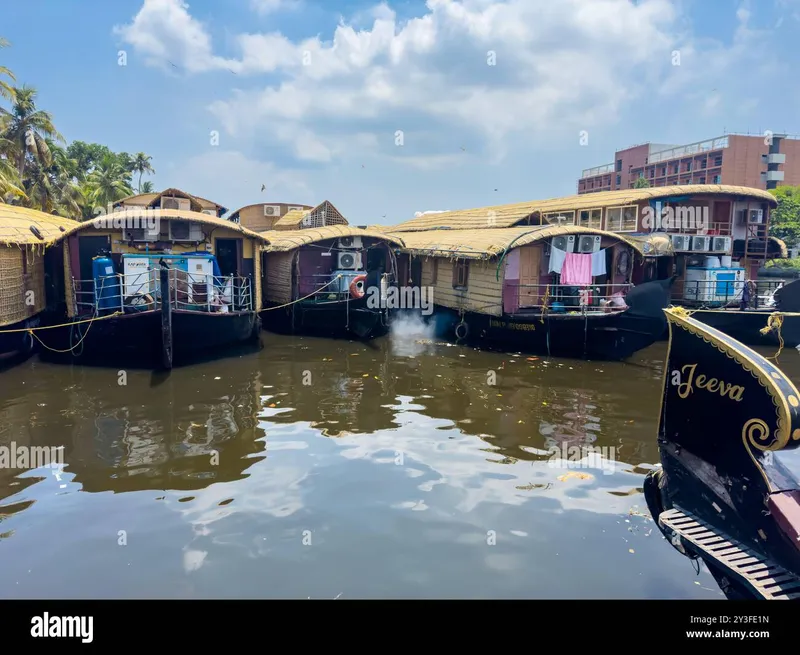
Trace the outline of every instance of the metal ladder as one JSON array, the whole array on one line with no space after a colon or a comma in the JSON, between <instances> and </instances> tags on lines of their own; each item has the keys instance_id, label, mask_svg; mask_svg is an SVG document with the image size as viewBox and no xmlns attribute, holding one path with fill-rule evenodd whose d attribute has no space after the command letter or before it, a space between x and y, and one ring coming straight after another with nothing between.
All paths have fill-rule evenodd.
<instances>
[{"instance_id":1,"label":"metal ladder","mask_svg":"<svg viewBox=\"0 0 800 655\"><path fill-rule=\"evenodd\" d=\"M687 511L676 508L664 511L658 517L659 524L671 530L690 543L698 554L702 553L710 559L719 561L751 588L766 600L791 600L800 599L800 578L775 563L713 528Z\"/></svg>"}]
</instances>

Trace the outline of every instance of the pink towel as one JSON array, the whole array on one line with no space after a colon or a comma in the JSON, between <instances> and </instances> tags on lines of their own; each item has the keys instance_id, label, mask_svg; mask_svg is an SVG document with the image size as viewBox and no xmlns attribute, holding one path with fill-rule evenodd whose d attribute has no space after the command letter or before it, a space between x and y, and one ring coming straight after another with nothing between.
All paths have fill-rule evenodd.
<instances>
[{"instance_id":1,"label":"pink towel","mask_svg":"<svg viewBox=\"0 0 800 655\"><path fill-rule=\"evenodd\" d=\"M567 253L564 260L561 275L561 284L573 286L587 286L592 284L592 254Z\"/></svg>"}]
</instances>

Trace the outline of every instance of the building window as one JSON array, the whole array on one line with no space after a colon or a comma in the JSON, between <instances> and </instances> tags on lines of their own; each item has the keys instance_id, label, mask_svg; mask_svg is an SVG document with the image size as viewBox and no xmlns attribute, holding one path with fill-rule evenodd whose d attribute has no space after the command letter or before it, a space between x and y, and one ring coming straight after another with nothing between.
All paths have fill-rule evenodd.
<instances>
[{"instance_id":1,"label":"building window","mask_svg":"<svg viewBox=\"0 0 800 655\"><path fill-rule=\"evenodd\" d=\"M722 156L716 156L714 160L714 166L717 167L722 165Z\"/></svg>"},{"instance_id":2,"label":"building window","mask_svg":"<svg viewBox=\"0 0 800 655\"><path fill-rule=\"evenodd\" d=\"M707 166L707 159L702 159L700 162L700 167L701 169L705 169Z\"/></svg>"},{"instance_id":3,"label":"building window","mask_svg":"<svg viewBox=\"0 0 800 655\"><path fill-rule=\"evenodd\" d=\"M687 172L691 172L692 170L692 162L690 161L686 163L686 170Z\"/></svg>"},{"instance_id":4,"label":"building window","mask_svg":"<svg viewBox=\"0 0 800 655\"><path fill-rule=\"evenodd\" d=\"M616 175L616 185L620 185L621 181L621 177L620 175Z\"/></svg>"},{"instance_id":5,"label":"building window","mask_svg":"<svg viewBox=\"0 0 800 655\"><path fill-rule=\"evenodd\" d=\"M606 211L606 230L617 232L635 232L637 228L637 205L631 205L629 206L608 208Z\"/></svg>"},{"instance_id":6,"label":"building window","mask_svg":"<svg viewBox=\"0 0 800 655\"><path fill-rule=\"evenodd\" d=\"M655 170L654 168L651 168L649 172L649 176L652 180L654 178Z\"/></svg>"},{"instance_id":7,"label":"building window","mask_svg":"<svg viewBox=\"0 0 800 655\"><path fill-rule=\"evenodd\" d=\"M456 289L466 289L468 285L468 275L469 269L467 260L456 260L453 265L453 281L452 286Z\"/></svg>"},{"instance_id":8,"label":"building window","mask_svg":"<svg viewBox=\"0 0 800 655\"><path fill-rule=\"evenodd\" d=\"M706 182L706 178L704 177L700 177L699 180L699 184L705 184Z\"/></svg>"},{"instance_id":9,"label":"building window","mask_svg":"<svg viewBox=\"0 0 800 655\"><path fill-rule=\"evenodd\" d=\"M622 160L620 159L618 160L616 160L616 172L621 172L622 168Z\"/></svg>"},{"instance_id":10,"label":"building window","mask_svg":"<svg viewBox=\"0 0 800 655\"><path fill-rule=\"evenodd\" d=\"M721 184L721 175L715 175L713 178L713 183L716 184Z\"/></svg>"},{"instance_id":11,"label":"building window","mask_svg":"<svg viewBox=\"0 0 800 655\"><path fill-rule=\"evenodd\" d=\"M665 176L667 171L667 167L665 166L663 167L662 167L660 175L663 176Z\"/></svg>"},{"instance_id":12,"label":"building window","mask_svg":"<svg viewBox=\"0 0 800 655\"><path fill-rule=\"evenodd\" d=\"M579 219L578 226L585 228L589 228L602 229L602 209L589 209L579 211Z\"/></svg>"},{"instance_id":13,"label":"building window","mask_svg":"<svg viewBox=\"0 0 800 655\"><path fill-rule=\"evenodd\" d=\"M674 174L678 174L679 172L679 164L675 164L673 167L673 172Z\"/></svg>"}]
</instances>

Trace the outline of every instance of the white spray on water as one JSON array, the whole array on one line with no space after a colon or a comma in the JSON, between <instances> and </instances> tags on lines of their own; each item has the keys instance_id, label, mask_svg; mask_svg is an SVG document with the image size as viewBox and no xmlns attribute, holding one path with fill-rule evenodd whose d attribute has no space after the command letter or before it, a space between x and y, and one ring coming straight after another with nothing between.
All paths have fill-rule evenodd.
<instances>
[{"instance_id":1,"label":"white spray on water","mask_svg":"<svg viewBox=\"0 0 800 655\"><path fill-rule=\"evenodd\" d=\"M426 322L423 316L415 312L409 312L395 316L392 321L390 331L391 344L394 354L402 356L413 357L420 355L430 348L435 335L435 325L433 321Z\"/></svg>"}]
</instances>

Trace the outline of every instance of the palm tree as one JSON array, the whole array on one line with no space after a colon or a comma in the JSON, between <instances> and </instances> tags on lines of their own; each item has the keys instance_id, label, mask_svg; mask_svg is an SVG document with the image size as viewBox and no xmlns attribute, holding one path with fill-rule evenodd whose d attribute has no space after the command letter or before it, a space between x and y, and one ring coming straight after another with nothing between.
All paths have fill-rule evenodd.
<instances>
[{"instance_id":1,"label":"palm tree","mask_svg":"<svg viewBox=\"0 0 800 655\"><path fill-rule=\"evenodd\" d=\"M117 160L108 156L102 159L88 177L87 183L88 189L88 198L94 207L101 207L105 209L111 203L122 198L133 195L133 191L128 181L129 174Z\"/></svg>"},{"instance_id":2,"label":"palm tree","mask_svg":"<svg viewBox=\"0 0 800 655\"><path fill-rule=\"evenodd\" d=\"M34 88L23 85L21 88L13 88L15 98L10 111L0 108L0 129L2 136L12 142L19 176L24 181L28 157L46 167L50 166L52 159L47 140L57 140L63 142L63 138L55 127L50 113L36 108L35 101L37 93Z\"/></svg>"},{"instance_id":3,"label":"palm tree","mask_svg":"<svg viewBox=\"0 0 800 655\"><path fill-rule=\"evenodd\" d=\"M1 96L13 102L15 95L14 88L9 84L6 81L0 80L0 96ZM12 72L7 67L0 66L0 75L3 75L9 78L13 81L17 81ZM0 48L8 47L11 44L5 39L0 36Z\"/></svg>"},{"instance_id":4,"label":"palm tree","mask_svg":"<svg viewBox=\"0 0 800 655\"><path fill-rule=\"evenodd\" d=\"M139 189L139 193L143 194L150 193L154 193L154 187L153 182L149 181L144 181L141 185Z\"/></svg>"},{"instance_id":5,"label":"palm tree","mask_svg":"<svg viewBox=\"0 0 800 655\"><path fill-rule=\"evenodd\" d=\"M11 160L4 155L0 154L0 203L4 203L13 199L26 201L27 197L23 189L23 185L19 179L17 171ZM6 140L0 138L0 150L3 150L10 145Z\"/></svg>"},{"instance_id":6,"label":"palm tree","mask_svg":"<svg viewBox=\"0 0 800 655\"><path fill-rule=\"evenodd\" d=\"M142 176L144 173L153 174L155 173L151 163L152 157L147 155L143 152L139 152L133 157L131 166L133 171L138 173L139 175L138 193L142 193Z\"/></svg>"}]
</instances>

